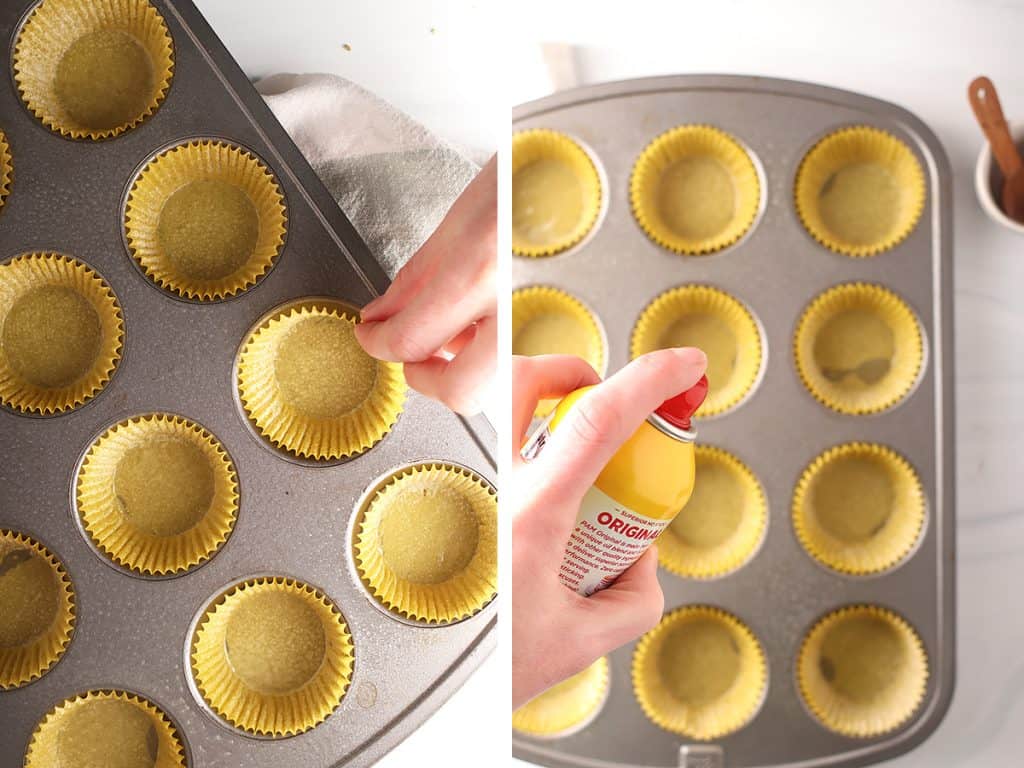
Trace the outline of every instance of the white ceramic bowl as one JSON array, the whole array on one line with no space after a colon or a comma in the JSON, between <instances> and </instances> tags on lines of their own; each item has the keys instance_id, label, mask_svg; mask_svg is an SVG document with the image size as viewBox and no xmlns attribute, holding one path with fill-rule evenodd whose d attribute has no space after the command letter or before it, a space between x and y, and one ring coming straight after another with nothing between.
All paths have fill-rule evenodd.
<instances>
[{"instance_id":1,"label":"white ceramic bowl","mask_svg":"<svg viewBox=\"0 0 1024 768\"><path fill-rule=\"evenodd\" d=\"M975 178L976 193L982 208L990 218L1009 229L1024 235L1024 224L1010 219L1002 210L997 200L1001 197L1004 176L993 159L990 146L986 139L976 163ZM1010 131L1019 149L1024 153L1024 123L1010 123Z\"/></svg>"}]
</instances>

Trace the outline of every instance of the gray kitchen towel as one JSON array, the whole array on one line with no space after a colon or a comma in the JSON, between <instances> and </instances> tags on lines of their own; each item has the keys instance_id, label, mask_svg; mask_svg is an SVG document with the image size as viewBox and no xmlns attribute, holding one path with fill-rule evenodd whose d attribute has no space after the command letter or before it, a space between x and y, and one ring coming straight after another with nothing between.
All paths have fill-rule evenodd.
<instances>
[{"instance_id":1,"label":"gray kitchen towel","mask_svg":"<svg viewBox=\"0 0 1024 768\"><path fill-rule=\"evenodd\" d=\"M432 233L464 187L480 170L477 164L405 114L358 85L337 76L325 74L278 74L257 81L256 87L389 275L393 276Z\"/></svg>"}]
</instances>

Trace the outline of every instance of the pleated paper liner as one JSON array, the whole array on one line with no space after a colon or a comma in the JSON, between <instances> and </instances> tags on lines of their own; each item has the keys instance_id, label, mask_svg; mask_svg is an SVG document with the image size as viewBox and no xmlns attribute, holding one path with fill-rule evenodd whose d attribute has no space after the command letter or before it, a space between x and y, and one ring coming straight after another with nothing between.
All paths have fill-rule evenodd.
<instances>
[{"instance_id":1,"label":"pleated paper liner","mask_svg":"<svg viewBox=\"0 0 1024 768\"><path fill-rule=\"evenodd\" d=\"M284 199L278 184L265 164L248 151L221 141L197 140L171 147L147 163L134 182L127 197L125 213L125 236L132 256L151 280L166 290L189 299L205 301L224 299L251 288L273 266L283 246L286 226Z\"/></svg>"},{"instance_id":2,"label":"pleated paper liner","mask_svg":"<svg viewBox=\"0 0 1024 768\"><path fill-rule=\"evenodd\" d=\"M867 283L845 283L829 289L815 298L805 310L798 323L794 341L794 353L797 370L808 391L823 405L844 414L859 415L881 412L901 402L916 384L924 362L924 342L916 316L903 299L889 289Z\"/></svg>"},{"instance_id":3,"label":"pleated paper liner","mask_svg":"<svg viewBox=\"0 0 1024 768\"><path fill-rule=\"evenodd\" d=\"M512 715L512 727L516 732L537 738L561 738L577 732L588 725L602 708L607 698L609 689L609 663L607 657L601 657L585 669L537 696L514 711Z\"/></svg>"},{"instance_id":4,"label":"pleated paper liner","mask_svg":"<svg viewBox=\"0 0 1024 768\"><path fill-rule=\"evenodd\" d=\"M822 618L804 639L797 661L797 674L800 693L811 713L829 730L854 738L870 738L893 731L908 722L923 700L929 675L928 660L918 635L906 621L887 608L865 605L843 607Z\"/></svg>"},{"instance_id":5,"label":"pleated paper liner","mask_svg":"<svg viewBox=\"0 0 1024 768\"><path fill-rule=\"evenodd\" d=\"M599 374L604 374L606 363L606 351L604 338L597 320L592 311L579 300L565 291L546 286L532 286L514 291L512 297L512 352L518 355L568 354L583 358ZM541 417L550 412L558 402L554 399L545 399L538 404L535 415Z\"/></svg>"},{"instance_id":6,"label":"pleated paper liner","mask_svg":"<svg viewBox=\"0 0 1024 768\"><path fill-rule=\"evenodd\" d=\"M717 608L706 606L685 606L665 615L657 627L642 637L634 654L632 676L635 695L646 716L659 727L682 736L701 741L720 738L739 730L751 720L763 701L767 683L765 655L760 643L746 626L736 617Z\"/></svg>"},{"instance_id":7,"label":"pleated paper liner","mask_svg":"<svg viewBox=\"0 0 1024 768\"><path fill-rule=\"evenodd\" d=\"M512 247L514 255L530 257L550 256L565 251L582 240L595 225L601 207L602 193L600 177L588 153L568 136L547 129L534 129L514 133L512 140Z\"/></svg>"},{"instance_id":8,"label":"pleated paper liner","mask_svg":"<svg viewBox=\"0 0 1024 768\"><path fill-rule=\"evenodd\" d=\"M106 430L90 447L82 462L76 482L76 502L83 529L96 547L117 565L143 575L158 576L180 574L210 559L224 544L234 528L239 506L238 480L233 463L218 439L202 426L176 415L148 414L124 420Z\"/></svg>"},{"instance_id":9,"label":"pleated paper liner","mask_svg":"<svg viewBox=\"0 0 1024 768\"><path fill-rule=\"evenodd\" d=\"M256 577L235 585L213 601L205 610L196 627L190 646L191 672L198 691L211 710L230 725L252 735L279 738L305 732L320 724L339 706L349 687L354 661L352 640L346 621L333 602L313 586L285 577Z\"/></svg>"},{"instance_id":10,"label":"pleated paper liner","mask_svg":"<svg viewBox=\"0 0 1024 768\"><path fill-rule=\"evenodd\" d=\"M658 539L659 563L666 569L678 576L701 579L722 576L739 568L753 556L763 538L767 520L766 499L761 485L751 470L736 457L720 448L697 444L695 452L697 481L691 499Z\"/></svg>"},{"instance_id":11,"label":"pleated paper liner","mask_svg":"<svg viewBox=\"0 0 1024 768\"><path fill-rule=\"evenodd\" d=\"M800 164L795 183L795 206L803 225L816 240L830 250L853 257L873 256L893 248L910 234L918 223L924 206L925 182L921 166L908 146L888 132L868 126L853 126L836 131L823 138L809 151Z\"/></svg>"},{"instance_id":12,"label":"pleated paper liner","mask_svg":"<svg viewBox=\"0 0 1024 768\"><path fill-rule=\"evenodd\" d=\"M816 458L803 472L795 490L792 505L793 524L798 540L809 554L824 565L837 571L857 575L875 574L891 569L903 560L914 547L922 532L925 516L925 503L921 482L907 460L889 448L877 444L854 442L833 447Z\"/></svg>"},{"instance_id":13,"label":"pleated paper liner","mask_svg":"<svg viewBox=\"0 0 1024 768\"><path fill-rule=\"evenodd\" d=\"M400 364L375 360L364 352L353 334L359 311L341 302L327 299L305 299L276 310L255 329L244 344L237 362L238 391L242 406L258 433L274 446L303 459L333 460L355 456L371 448L390 431L403 407L406 387Z\"/></svg>"},{"instance_id":14,"label":"pleated paper liner","mask_svg":"<svg viewBox=\"0 0 1024 768\"><path fill-rule=\"evenodd\" d=\"M760 330L753 316L743 303L724 291L705 285L684 285L670 290L660 295L645 308L632 332L631 354L634 358L653 350L670 347L695 346L704 350L708 359L707 375L710 385L708 396L697 412L698 417L716 416L735 408L749 394L756 383L762 366L762 343Z\"/></svg>"},{"instance_id":15,"label":"pleated paper liner","mask_svg":"<svg viewBox=\"0 0 1024 768\"><path fill-rule=\"evenodd\" d=\"M28 746L24 763L25 768L139 768L186 768L187 762L182 737L175 725L159 707L137 694L122 690L96 689L66 699L48 712L36 726Z\"/></svg>"},{"instance_id":16,"label":"pleated paper liner","mask_svg":"<svg viewBox=\"0 0 1024 768\"><path fill-rule=\"evenodd\" d=\"M30 253L0 264L0 404L22 413L44 415L64 413L86 403L106 386L121 358L124 332L121 308L110 286L92 268L72 258L56 253Z\"/></svg>"},{"instance_id":17,"label":"pleated paper liner","mask_svg":"<svg viewBox=\"0 0 1024 768\"><path fill-rule=\"evenodd\" d=\"M661 134L644 149L635 163L630 180L630 202L636 220L648 237L660 246L680 254L699 255L719 251L738 241L752 226L760 206L761 192L758 173L746 149L730 134L708 125L682 125Z\"/></svg>"},{"instance_id":18,"label":"pleated paper liner","mask_svg":"<svg viewBox=\"0 0 1024 768\"><path fill-rule=\"evenodd\" d=\"M490 484L469 470L452 464L424 463L397 471L375 490L364 504L355 523L353 550L358 573L375 600L390 611L413 621L442 625L468 618L484 608L497 594L497 494Z\"/></svg>"},{"instance_id":19,"label":"pleated paper liner","mask_svg":"<svg viewBox=\"0 0 1024 768\"><path fill-rule=\"evenodd\" d=\"M168 92L173 72L173 44L164 19L148 0L42 0L29 16L15 42L12 65L18 90L28 109L48 128L68 138L100 140L112 137L134 128L155 112Z\"/></svg>"},{"instance_id":20,"label":"pleated paper liner","mask_svg":"<svg viewBox=\"0 0 1024 768\"><path fill-rule=\"evenodd\" d=\"M14 689L29 683L45 674L60 660L70 643L76 621L74 592L69 576L60 560L44 546L25 535L6 529L0 529L0 691Z\"/></svg>"},{"instance_id":21,"label":"pleated paper liner","mask_svg":"<svg viewBox=\"0 0 1024 768\"><path fill-rule=\"evenodd\" d=\"M9 146L4 132L0 129L0 211L1 213L5 202L10 193L13 174L12 160Z\"/></svg>"}]
</instances>

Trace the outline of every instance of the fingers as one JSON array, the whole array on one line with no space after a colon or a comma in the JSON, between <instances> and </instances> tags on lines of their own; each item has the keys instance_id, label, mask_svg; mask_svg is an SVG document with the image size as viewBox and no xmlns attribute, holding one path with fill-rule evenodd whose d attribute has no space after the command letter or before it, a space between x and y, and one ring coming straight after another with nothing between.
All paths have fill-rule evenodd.
<instances>
[{"instance_id":1,"label":"fingers","mask_svg":"<svg viewBox=\"0 0 1024 768\"><path fill-rule=\"evenodd\" d=\"M694 385L705 372L707 361L705 354L697 348L672 348L641 355L603 383L583 396L568 413L535 463L546 467L537 474L548 479L547 491L553 505L577 505L598 475L621 445L661 403ZM571 530L572 520L567 517L564 523L566 538Z\"/></svg>"},{"instance_id":2,"label":"fingers","mask_svg":"<svg viewBox=\"0 0 1024 768\"><path fill-rule=\"evenodd\" d=\"M512 429L514 460L518 460L520 448L539 401L544 398L560 398L578 388L598 383L600 378L590 365L578 357L567 355L546 355L534 357L513 356L512 367L513 392L512 415Z\"/></svg>"},{"instance_id":3,"label":"fingers","mask_svg":"<svg viewBox=\"0 0 1024 768\"><path fill-rule=\"evenodd\" d=\"M423 394L445 404L452 410L466 416L473 415L483 410L485 393L489 390L495 367L497 350L497 320L489 316L476 325L472 339L465 343L460 352L450 361L440 357L432 357L422 362L408 363L404 366L405 377L409 385Z\"/></svg>"},{"instance_id":4,"label":"fingers","mask_svg":"<svg viewBox=\"0 0 1024 768\"><path fill-rule=\"evenodd\" d=\"M596 658L638 637L656 626L664 612L664 598L657 576L657 546L653 545L608 588L584 599L591 614L588 624L592 630L588 639L588 645Z\"/></svg>"}]
</instances>

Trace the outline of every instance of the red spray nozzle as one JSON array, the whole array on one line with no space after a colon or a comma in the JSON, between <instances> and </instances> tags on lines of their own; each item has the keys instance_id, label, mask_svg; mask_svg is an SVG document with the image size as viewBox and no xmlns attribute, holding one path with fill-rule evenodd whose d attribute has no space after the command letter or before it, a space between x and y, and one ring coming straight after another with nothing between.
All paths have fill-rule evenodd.
<instances>
[{"instance_id":1,"label":"red spray nozzle","mask_svg":"<svg viewBox=\"0 0 1024 768\"><path fill-rule=\"evenodd\" d=\"M687 431L691 430L691 420L695 412L704 401L708 391L708 381L705 374L691 388L664 402L655 412L658 416L674 426Z\"/></svg>"}]
</instances>

